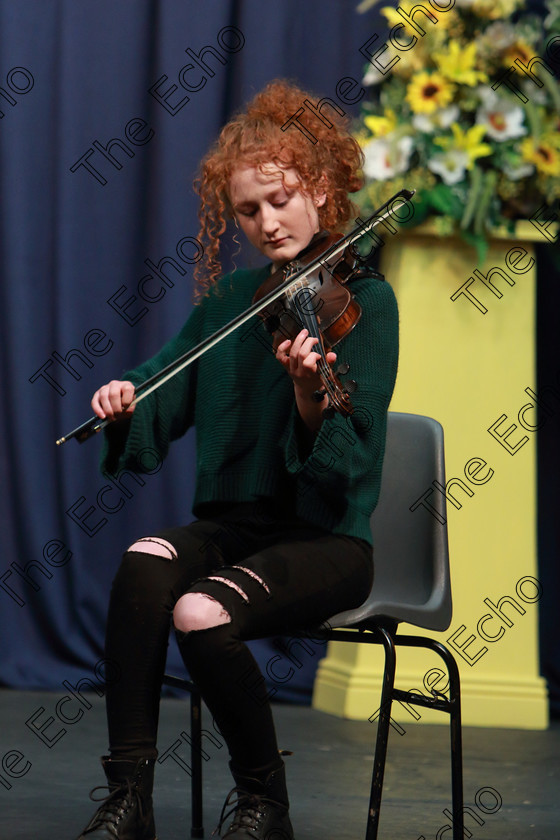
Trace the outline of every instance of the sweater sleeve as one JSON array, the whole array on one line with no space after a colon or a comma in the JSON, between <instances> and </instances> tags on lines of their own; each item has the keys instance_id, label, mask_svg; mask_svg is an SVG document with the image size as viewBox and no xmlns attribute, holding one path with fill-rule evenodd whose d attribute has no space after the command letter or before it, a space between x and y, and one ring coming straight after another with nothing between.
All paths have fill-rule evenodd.
<instances>
[{"instance_id":1,"label":"sweater sleeve","mask_svg":"<svg viewBox=\"0 0 560 840\"><path fill-rule=\"evenodd\" d=\"M350 369L341 381L355 379L358 389L350 396L355 412L345 418L339 412L324 420L311 448L302 444L301 421L295 407L282 441L287 469L295 480L302 510L323 504L330 509L345 511L348 506L356 506L360 512L369 515L377 504L385 442L387 412L395 382L398 358L398 312L394 293L389 284L378 278L363 278L355 282L356 296L363 310L360 322L334 349L337 354L337 364L347 362Z\"/></svg>"},{"instance_id":2,"label":"sweater sleeve","mask_svg":"<svg viewBox=\"0 0 560 840\"><path fill-rule=\"evenodd\" d=\"M194 411L194 398L197 374L197 362L195 361L145 398L137 405L131 418L109 424L105 431L105 438L101 456L101 469L103 473L114 474L123 469L132 469L137 472L147 471L142 462L153 464L154 457L158 463L166 457L170 443L184 434L193 423ZM123 374L123 380L130 380L136 387L161 370L197 344L201 339L204 314L204 302L196 306L180 332L173 338L153 357L136 368Z\"/></svg>"}]
</instances>

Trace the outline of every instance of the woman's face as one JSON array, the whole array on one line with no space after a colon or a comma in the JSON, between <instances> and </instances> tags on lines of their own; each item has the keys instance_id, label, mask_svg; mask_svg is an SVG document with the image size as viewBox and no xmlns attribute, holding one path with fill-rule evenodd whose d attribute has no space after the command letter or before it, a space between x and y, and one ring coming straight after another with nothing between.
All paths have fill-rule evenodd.
<instances>
[{"instance_id":1,"label":"woman's face","mask_svg":"<svg viewBox=\"0 0 560 840\"><path fill-rule=\"evenodd\" d=\"M326 199L326 193L318 194L312 199L301 192L296 169L281 169L272 162L261 168L247 166L234 170L229 183L229 197L238 223L250 242L254 246L277 266L294 258L310 241L319 230L318 208L324 204Z\"/></svg>"}]
</instances>

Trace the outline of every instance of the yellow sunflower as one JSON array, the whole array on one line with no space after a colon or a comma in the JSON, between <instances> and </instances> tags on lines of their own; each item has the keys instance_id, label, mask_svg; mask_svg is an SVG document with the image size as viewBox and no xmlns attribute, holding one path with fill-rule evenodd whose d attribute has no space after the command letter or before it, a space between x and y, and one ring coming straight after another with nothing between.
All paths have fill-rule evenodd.
<instances>
[{"instance_id":1,"label":"yellow sunflower","mask_svg":"<svg viewBox=\"0 0 560 840\"><path fill-rule=\"evenodd\" d=\"M526 161L534 164L538 171L546 175L556 176L560 175L560 149L559 151L560 139L556 136L550 136L546 137L542 137L538 140L531 137L526 138L522 141L520 146L523 159Z\"/></svg>"},{"instance_id":2,"label":"yellow sunflower","mask_svg":"<svg viewBox=\"0 0 560 840\"><path fill-rule=\"evenodd\" d=\"M446 107L453 100L454 86L439 73L430 73L423 71L413 77L407 88L406 99L415 114L430 114L439 109Z\"/></svg>"},{"instance_id":3,"label":"yellow sunflower","mask_svg":"<svg viewBox=\"0 0 560 840\"><path fill-rule=\"evenodd\" d=\"M518 59L526 66L533 57L535 56L535 51L528 43L522 40L518 40L506 49L502 57L503 65L509 68L513 65L518 72L521 73L523 72L514 65L515 60Z\"/></svg>"}]
</instances>

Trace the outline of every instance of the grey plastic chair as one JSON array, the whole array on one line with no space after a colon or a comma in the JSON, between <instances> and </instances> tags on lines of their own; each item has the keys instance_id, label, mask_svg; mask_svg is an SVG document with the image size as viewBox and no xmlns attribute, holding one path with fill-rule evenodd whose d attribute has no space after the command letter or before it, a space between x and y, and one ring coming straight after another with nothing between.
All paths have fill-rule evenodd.
<instances>
[{"instance_id":1,"label":"grey plastic chair","mask_svg":"<svg viewBox=\"0 0 560 840\"><path fill-rule=\"evenodd\" d=\"M385 651L385 663L366 834L366 840L377 840L384 772L393 700L439 710L450 714L453 840L463 840L463 801L460 685L458 669L453 656L443 644L425 636L398 635L398 623L405 622L427 629L442 631L449 627L452 613L448 550L445 495L434 488L433 481L445 488L443 429L436 420L424 416L389 412L386 447L379 503L372 517L375 577L370 597L360 608L335 615L329 622L331 628L326 635L329 640L383 644ZM432 689L432 696L394 688L396 665L396 645L429 648L444 660L449 676L449 697ZM423 500L424 493L430 488L434 491Z\"/></svg>"},{"instance_id":2,"label":"grey plastic chair","mask_svg":"<svg viewBox=\"0 0 560 840\"><path fill-rule=\"evenodd\" d=\"M436 490L425 500L432 510L421 504L422 497L435 480L445 487L443 429L436 420L418 415L389 412L380 501L372 517L375 575L371 596L361 607L333 616L320 631L324 639L356 643L383 644L385 652L385 664L365 840L377 840L385 764L393 700L443 711L450 714L453 829L453 840L463 840L463 799L460 688L458 668L452 655L443 644L425 636L398 635L398 624L405 621L419 627L434 630L446 630L450 624L452 611L447 538L445 495ZM429 648L444 660L449 676L449 697L433 690L431 696L394 688L397 645ZM192 813L191 838L203 838L200 696L193 683L174 677L165 677L165 683L191 691Z\"/></svg>"}]
</instances>

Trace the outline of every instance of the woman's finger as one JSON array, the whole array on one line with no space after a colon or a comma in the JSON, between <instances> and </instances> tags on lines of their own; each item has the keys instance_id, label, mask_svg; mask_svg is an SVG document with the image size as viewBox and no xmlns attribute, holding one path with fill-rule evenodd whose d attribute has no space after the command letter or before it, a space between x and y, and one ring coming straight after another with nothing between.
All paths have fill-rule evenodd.
<instances>
[{"instance_id":1,"label":"woman's finger","mask_svg":"<svg viewBox=\"0 0 560 840\"><path fill-rule=\"evenodd\" d=\"M128 381L121 381L113 380L96 391L91 402L92 407L97 416L111 420L125 412L132 413L135 407L129 407L134 397L134 385Z\"/></svg>"}]
</instances>

